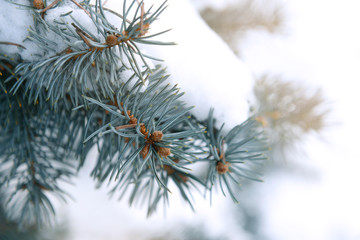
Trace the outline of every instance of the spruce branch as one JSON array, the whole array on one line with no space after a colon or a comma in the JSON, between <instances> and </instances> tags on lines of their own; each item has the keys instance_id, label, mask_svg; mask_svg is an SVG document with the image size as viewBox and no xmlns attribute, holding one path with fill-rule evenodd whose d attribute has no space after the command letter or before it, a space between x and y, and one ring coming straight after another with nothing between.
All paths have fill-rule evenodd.
<instances>
[{"instance_id":1,"label":"spruce branch","mask_svg":"<svg viewBox=\"0 0 360 240\"><path fill-rule=\"evenodd\" d=\"M179 159L187 160L193 156L187 151L181 151L182 145L185 145L189 138L202 132L202 129L191 129L186 126L187 114L191 108L185 106L177 99L182 96L176 87L171 87L167 84L163 85L168 76L163 76L164 70L157 70L157 73L150 75L148 88L143 92L139 92L143 87L140 78L131 90L126 90L125 83L118 93L116 99L116 103L111 102L104 104L92 98L85 97L90 103L99 106L110 115L109 122L104 124L98 129L87 137L85 141L97 136L112 135L112 142L116 141L118 146L114 149L103 151L100 147L100 153L112 153L106 157L111 161L115 155L119 157L118 158L111 176L117 176L126 170L128 166L133 166L140 172L146 163L152 170L157 169L157 164L162 165L165 163L170 165L174 163L167 157L175 156ZM104 179L107 174L111 173L108 169L104 174L99 167L94 169L98 178ZM104 155L101 155L102 159L99 159L97 166L103 161ZM181 125L183 131L178 131L176 126ZM159 180L159 184L166 188L165 184ZM109 148L109 146L104 142L103 147ZM156 177L157 171L153 171Z\"/></svg>"},{"instance_id":2,"label":"spruce branch","mask_svg":"<svg viewBox=\"0 0 360 240\"><path fill-rule=\"evenodd\" d=\"M40 104L30 105L24 99L19 96L10 96L1 94L0 99L0 130L1 134L0 141L0 186L1 190L7 192L6 197L5 206L9 211L9 218L17 221L22 226L27 226L35 224L39 225L44 221L49 222L54 214L54 209L48 197L49 193L63 200L66 194L59 186L59 181L63 181L68 182L73 173L74 166L68 160L71 156L72 149L76 142L75 136L78 126L76 126L73 117L66 108L62 108L62 111L56 112L52 111L50 107L41 106Z\"/></svg>"},{"instance_id":3,"label":"spruce branch","mask_svg":"<svg viewBox=\"0 0 360 240\"><path fill-rule=\"evenodd\" d=\"M257 174L253 172L252 166L265 159L266 145L258 122L251 118L226 133L214 126L213 110L210 111L208 121L200 121L190 113L193 107L182 101L183 94L178 86L167 83L169 76L161 66L154 68L146 61L153 58L142 53L140 44L172 45L151 39L169 30L148 35L151 25L166 8L164 1L158 9L145 9L143 1L133 0L129 6L125 0L122 14L106 9L99 0L92 6L87 0L80 3L73 1L55 1L49 5L45 3L34 11L34 6L28 6L34 18L34 25L29 28L27 41L31 41L41 50L37 59L30 61L16 60L4 55L0 55L0 154L0 186L6 197L6 204L10 217L25 226L36 224L41 225L53 216L54 210L48 197L51 193L65 200L66 193L59 187L59 182L70 180L76 170L81 169L91 147L97 147L98 155L91 174L98 186L112 181L110 195L120 194L120 199L129 194L129 204L144 203L148 206L148 216L154 212L162 202L166 207L169 203L170 184L174 185L182 198L194 209L192 195L194 191L212 190L212 185L218 185L236 201L235 184L239 184L242 178L257 180ZM84 24L84 19L78 19L70 12L60 13L53 22L46 19L54 9L62 8L63 4L73 4L85 17L89 24ZM205 178L192 172L194 165L205 161L209 166ZM115 26L108 19L109 14L115 16L120 24ZM59 38L64 45L58 45Z\"/></svg>"},{"instance_id":4,"label":"spruce branch","mask_svg":"<svg viewBox=\"0 0 360 240\"><path fill-rule=\"evenodd\" d=\"M219 185L223 194L226 195L226 191L229 193L234 202L238 203L235 189L240 187L242 179L248 179L256 181L261 181L259 178L259 173L256 172L256 166L260 164L267 159L266 152L269 150L266 146L266 141L259 123L254 118L250 118L241 124L236 126L227 133L226 135L222 133L222 128L218 129L214 128L213 108L211 111L210 109L207 125L207 132L204 140L207 144L207 145L211 154L205 159L210 162L208 171L207 180L210 190L210 194L212 194L212 187L215 185Z\"/></svg>"},{"instance_id":5,"label":"spruce branch","mask_svg":"<svg viewBox=\"0 0 360 240\"><path fill-rule=\"evenodd\" d=\"M149 40L144 38L151 24L165 8L163 3L153 14L149 11L140 11L142 4L137 7L133 21L128 24L123 18L127 18L131 9L137 1L133 1L131 5L127 8L119 22L123 22L117 28L109 22L100 3L93 6L84 4L84 8L90 13L89 21L98 31L93 32L82 25L70 14L60 16L58 20L53 22L44 21L40 13L34 12L36 22L35 29L30 28L28 39L32 41L46 53L54 53L49 58L31 62L25 62L17 65L15 72L21 76L15 83L10 90L14 95L22 84L29 93L29 102L37 102L39 95L38 89L45 86L48 92L46 99L56 106L57 102L69 94L75 105L83 104L82 95L88 95L94 92L98 99L112 97L122 81L124 71L130 69L144 82L151 69L146 61L147 55L143 54L137 44L172 44ZM57 53L56 43L48 39L49 34L54 34L64 41L66 48ZM5 82L11 81L15 78L10 76ZM139 59L145 66L140 65Z\"/></svg>"}]
</instances>

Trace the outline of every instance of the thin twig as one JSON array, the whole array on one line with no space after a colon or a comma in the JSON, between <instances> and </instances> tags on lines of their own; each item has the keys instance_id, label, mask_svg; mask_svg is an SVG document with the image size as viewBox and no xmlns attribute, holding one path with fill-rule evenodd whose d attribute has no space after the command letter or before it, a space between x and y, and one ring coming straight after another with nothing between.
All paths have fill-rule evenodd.
<instances>
[{"instance_id":1,"label":"thin twig","mask_svg":"<svg viewBox=\"0 0 360 240\"><path fill-rule=\"evenodd\" d=\"M39 12L44 13L55 5L62 0L56 0L50 4L45 8L41 11Z\"/></svg>"},{"instance_id":2,"label":"thin twig","mask_svg":"<svg viewBox=\"0 0 360 240\"><path fill-rule=\"evenodd\" d=\"M73 23L71 23L72 25L76 30L77 31L81 32L82 34L93 41L97 41L95 39L81 29L76 25Z\"/></svg>"},{"instance_id":3,"label":"thin twig","mask_svg":"<svg viewBox=\"0 0 360 240\"><path fill-rule=\"evenodd\" d=\"M80 8L85 11L86 14L90 17L91 17L90 13L82 6L77 2L75 0L71 0L72 2Z\"/></svg>"},{"instance_id":4,"label":"thin twig","mask_svg":"<svg viewBox=\"0 0 360 240\"><path fill-rule=\"evenodd\" d=\"M128 46L129 47L136 53L137 53L133 46L129 45L131 44L127 42L129 41L124 41L124 44L125 42Z\"/></svg>"},{"instance_id":5,"label":"thin twig","mask_svg":"<svg viewBox=\"0 0 360 240\"><path fill-rule=\"evenodd\" d=\"M14 45L15 46L20 47L24 49L27 49L25 47L19 44L10 42L6 42L0 41L0 44Z\"/></svg>"},{"instance_id":6,"label":"thin twig","mask_svg":"<svg viewBox=\"0 0 360 240\"><path fill-rule=\"evenodd\" d=\"M76 28L76 33L80 36L87 46L91 48L92 46L88 40L87 38L86 40L86 38L82 32L83 31L81 31L77 29Z\"/></svg>"},{"instance_id":7,"label":"thin twig","mask_svg":"<svg viewBox=\"0 0 360 240\"><path fill-rule=\"evenodd\" d=\"M132 128L137 126L137 124L126 124L128 125L123 125L115 127L116 130L124 129L128 128ZM140 125L144 125L142 122Z\"/></svg>"}]
</instances>

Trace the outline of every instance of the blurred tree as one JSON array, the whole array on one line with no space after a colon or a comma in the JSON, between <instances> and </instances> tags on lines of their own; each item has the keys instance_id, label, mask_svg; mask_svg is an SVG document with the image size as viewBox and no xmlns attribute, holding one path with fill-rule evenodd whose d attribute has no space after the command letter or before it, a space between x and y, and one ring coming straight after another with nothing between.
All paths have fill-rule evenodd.
<instances>
[{"instance_id":1,"label":"blurred tree","mask_svg":"<svg viewBox=\"0 0 360 240\"><path fill-rule=\"evenodd\" d=\"M221 36L226 43L230 46L235 53L239 54L238 44L246 32L252 30L264 30L273 34L280 33L284 28L285 15L281 6L274 1L258 0L241 0L227 5L222 9L216 9L209 7L202 9L200 13L202 17L213 30Z\"/></svg>"}]
</instances>

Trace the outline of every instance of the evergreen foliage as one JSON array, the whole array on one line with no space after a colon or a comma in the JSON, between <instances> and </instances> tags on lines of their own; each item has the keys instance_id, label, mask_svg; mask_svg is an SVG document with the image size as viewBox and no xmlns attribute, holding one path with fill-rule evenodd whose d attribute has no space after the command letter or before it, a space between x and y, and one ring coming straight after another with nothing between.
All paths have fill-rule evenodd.
<instances>
[{"instance_id":1,"label":"evergreen foliage","mask_svg":"<svg viewBox=\"0 0 360 240\"><path fill-rule=\"evenodd\" d=\"M135 0L129 3L124 0L124 13L117 13L102 6L101 0L92 5L87 0L80 3L70 1L36 4L21 7L33 14L34 23L26 41L32 41L40 50L36 60L27 62L19 56L7 56L1 53L0 62L0 86L2 90L0 97L0 188L6 197L2 204L7 210L7 215L22 226L41 225L44 221L48 222L55 213L48 195L54 195L66 201L66 194L59 186L59 181L70 181L75 172L82 167L91 147L97 147L99 154L91 175L98 185L111 180L116 182L110 193L123 195L130 191L129 203L148 202L148 215L152 214L160 203L168 204L169 183L173 182L183 198L193 208L192 190L212 191L214 185L219 185L225 195L225 188L237 203L236 190L242 178L257 179L257 174L252 171L252 166L265 158L264 154L267 150L260 126L253 117L226 133L214 126L213 110L210 111L208 121L200 121L190 112L193 108L181 100L183 94L178 87L167 83L168 74L161 66L153 67L147 61L156 59L142 53L138 44L153 44L162 45L173 44L156 41L151 38L167 31L148 35L147 31L165 8L165 2L157 9L145 10L143 3ZM87 15L88 22L86 26L73 16L71 11L60 14L54 21L46 21L46 10L74 3ZM205 161L209 166L205 178L190 172L194 164ZM52 39L53 35L64 42L62 50ZM118 26L114 26L108 19L110 15L117 18ZM14 1L14 7L20 5Z\"/></svg>"},{"instance_id":2,"label":"evergreen foliage","mask_svg":"<svg viewBox=\"0 0 360 240\"><path fill-rule=\"evenodd\" d=\"M268 150L265 146L265 140L261 132L257 126L257 121L250 118L241 124L235 127L224 136L222 132L222 128L218 129L214 128L213 110L211 110L209 114L208 123L209 130L204 140L207 144L211 154L205 161L210 161L207 180L212 185L219 183L222 192L225 196L225 188L235 203L238 203L236 193L232 188L231 182L235 183L235 186L241 186L240 180L245 178L256 181L261 181L259 178L259 173L254 171L261 162L262 160L266 160L264 153Z\"/></svg>"}]
</instances>

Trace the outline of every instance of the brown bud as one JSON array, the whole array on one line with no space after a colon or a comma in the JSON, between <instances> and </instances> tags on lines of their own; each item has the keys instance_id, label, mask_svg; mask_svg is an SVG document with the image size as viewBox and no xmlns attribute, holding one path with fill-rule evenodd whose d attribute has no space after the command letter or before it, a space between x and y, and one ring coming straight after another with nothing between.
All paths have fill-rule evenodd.
<instances>
[{"instance_id":1,"label":"brown bud","mask_svg":"<svg viewBox=\"0 0 360 240\"><path fill-rule=\"evenodd\" d=\"M117 36L112 34L113 35L108 35L106 39L106 44L112 46L116 45L117 43Z\"/></svg>"},{"instance_id":2,"label":"brown bud","mask_svg":"<svg viewBox=\"0 0 360 240\"><path fill-rule=\"evenodd\" d=\"M33 6L37 9L43 9L44 8L44 4L42 0L34 0L33 2Z\"/></svg>"},{"instance_id":3,"label":"brown bud","mask_svg":"<svg viewBox=\"0 0 360 240\"><path fill-rule=\"evenodd\" d=\"M171 153L171 152L170 148L159 147L158 150L158 154L162 157L168 157Z\"/></svg>"},{"instance_id":4,"label":"brown bud","mask_svg":"<svg viewBox=\"0 0 360 240\"><path fill-rule=\"evenodd\" d=\"M155 142L160 142L162 140L163 134L161 131L156 131L151 134L151 139Z\"/></svg>"},{"instance_id":5,"label":"brown bud","mask_svg":"<svg viewBox=\"0 0 360 240\"><path fill-rule=\"evenodd\" d=\"M229 162L225 162L225 165L222 161L218 161L216 165L216 169L219 174L224 174L229 171L229 168L231 164Z\"/></svg>"}]
</instances>

